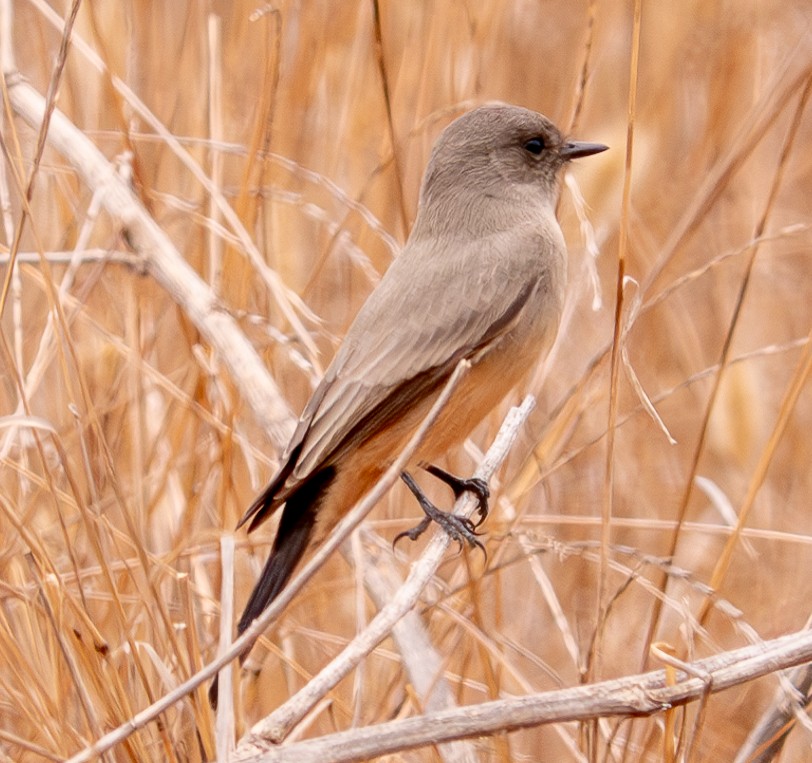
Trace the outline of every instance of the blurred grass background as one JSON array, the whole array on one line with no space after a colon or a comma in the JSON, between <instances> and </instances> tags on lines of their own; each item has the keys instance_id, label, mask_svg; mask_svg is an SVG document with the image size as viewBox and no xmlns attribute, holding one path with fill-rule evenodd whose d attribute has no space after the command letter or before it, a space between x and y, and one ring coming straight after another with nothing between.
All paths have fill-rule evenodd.
<instances>
[{"instance_id":1,"label":"blurred grass background","mask_svg":"<svg viewBox=\"0 0 812 763\"><path fill-rule=\"evenodd\" d=\"M646 656L652 637L693 658L800 629L810 616L812 551L811 397L805 389L774 454L708 618L697 623L704 592L762 457L812 323L812 154L812 117L804 110L791 150L782 153L812 65L812 10L806 0L650 1L643 3L631 209L621 218L633 6L622 2L312 2L279 2L272 13L251 2L85 2L74 29L194 156L233 205L270 265L319 318L307 324L319 354L299 343L203 189L161 136L142 121L75 47L69 54L56 105L112 160L131 168L133 188L190 264L210 283L263 358L293 411L299 413L354 314L405 239L415 212L419 182L434 138L454 116L492 98L540 110L577 138L608 143L613 150L572 167L559 212L571 253L568 313L552 357L475 433L474 443L486 448L508 405L530 390L539 404L497 481L486 540L489 556L451 557L442 571L445 597L422 612L461 704L623 675L658 666ZM5 346L0 401L0 433L0 749L7 760L60 760L161 695L215 655L219 622L219 545L272 470L277 453L194 326L130 253L119 221L108 218L63 158L46 148L17 255L17 272L0 322ZM268 632L262 670L237 707L239 729L268 713L324 665L374 612L353 570L365 554L360 543L331 562ZM487 760L661 760L664 717L528 729L476 743ZM354 677L341 683L304 733L312 735L419 712L391 643L386 642ZM681 733L695 760L730 760L779 686L775 675L710 698L695 737L692 708ZM601 512L607 504L608 345L612 338L619 229L628 226L625 346L629 363L675 441L674 445L643 408L628 373L620 375L608 568L600 565ZM187 701L116 749L115 760L199 760L212 752L213 718L206 706ZM62 33L49 21L43 0L15 3L12 37L18 70L42 93L47 91ZM272 527L237 537L236 602L241 607L269 550ZM387 540L414 522L419 509L399 485L370 517L369 526ZM2 131L9 159L29 173L36 133L4 113ZM22 201L5 171L0 239L4 278ZM739 293L742 297L725 371L700 438ZM783 760L802 760L810 748L809 727L791 733ZM449 468L465 475L475 467L470 450L449 455ZM404 573L420 548L401 543L392 559ZM54 325L53 294L62 287L63 316ZM426 748L395 759L436 760ZM666 592L656 621L657 587Z\"/></svg>"}]
</instances>

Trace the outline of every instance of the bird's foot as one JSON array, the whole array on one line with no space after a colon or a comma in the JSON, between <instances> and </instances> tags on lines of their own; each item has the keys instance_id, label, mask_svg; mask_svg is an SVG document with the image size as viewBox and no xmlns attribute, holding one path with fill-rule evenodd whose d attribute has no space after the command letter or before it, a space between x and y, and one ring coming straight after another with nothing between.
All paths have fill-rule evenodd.
<instances>
[{"instance_id":1,"label":"bird's foot","mask_svg":"<svg viewBox=\"0 0 812 763\"><path fill-rule=\"evenodd\" d=\"M414 541L422 535L432 522L440 526L449 536L453 540L459 543L461 548L466 541L469 546L479 548L485 554L484 546L477 538L476 525L468 518L455 515L438 509L425 495L409 473L405 471L401 473L401 477L407 486L414 495L426 515L420 523L414 527L397 535L393 542L394 546L404 535Z\"/></svg>"},{"instance_id":2,"label":"bird's foot","mask_svg":"<svg viewBox=\"0 0 812 763\"><path fill-rule=\"evenodd\" d=\"M472 492L477 500L477 511L480 519L473 525L478 528L488 515L490 491L487 483L484 479L476 477L472 478L460 478L432 464L421 464L421 468L449 486L457 500L465 492Z\"/></svg>"}]
</instances>

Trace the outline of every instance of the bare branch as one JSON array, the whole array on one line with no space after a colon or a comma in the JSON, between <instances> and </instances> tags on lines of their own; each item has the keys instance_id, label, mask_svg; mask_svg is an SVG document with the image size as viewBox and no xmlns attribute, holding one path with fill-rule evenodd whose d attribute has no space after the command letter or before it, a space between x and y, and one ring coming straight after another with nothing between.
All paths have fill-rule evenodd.
<instances>
[{"instance_id":1,"label":"bare branch","mask_svg":"<svg viewBox=\"0 0 812 763\"><path fill-rule=\"evenodd\" d=\"M766 642L726 652L690 664L691 675L678 670L676 683L668 685L663 670L573 688L502 700L341 732L310 741L273 748L269 745L251 757L240 758L241 763L346 763L451 740L475 737L551 723L614 716L635 716L648 715L698 699L708 692L715 693L768 674L812 660L812 631L805 630Z\"/></svg>"},{"instance_id":2,"label":"bare branch","mask_svg":"<svg viewBox=\"0 0 812 763\"><path fill-rule=\"evenodd\" d=\"M403 668L417 696L417 701L423 712L429 713L452 708L457 706L451 687L443 672L445 660L434 647L423 620L413 608L392 628L392 638L400 653ZM398 588L403 584L394 568L392 555L382 548L375 548L377 559L364 567L364 585L380 610L396 596ZM438 752L444 763L473 763L478 760L474 746L467 742L457 741L438 746Z\"/></svg>"}]
</instances>

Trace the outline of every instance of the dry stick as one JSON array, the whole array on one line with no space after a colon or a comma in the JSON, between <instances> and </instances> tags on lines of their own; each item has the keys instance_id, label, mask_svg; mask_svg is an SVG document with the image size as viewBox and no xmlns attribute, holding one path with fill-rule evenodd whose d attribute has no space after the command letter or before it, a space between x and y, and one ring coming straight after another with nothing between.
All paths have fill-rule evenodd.
<instances>
[{"instance_id":1,"label":"dry stick","mask_svg":"<svg viewBox=\"0 0 812 763\"><path fill-rule=\"evenodd\" d=\"M208 45L208 84L209 88L208 107L208 116L209 136L214 147L224 139L223 118L222 75L222 19L211 12L207 19ZM208 282L217 292L221 290L223 259L223 240L216 232L223 222L215 195L209 197L209 218L215 226L208 230ZM223 154L214 148L209 152L211 181L217 190L217 196L223 196Z\"/></svg>"},{"instance_id":2,"label":"dry stick","mask_svg":"<svg viewBox=\"0 0 812 763\"><path fill-rule=\"evenodd\" d=\"M264 208L262 201L265 194L254 190L273 187L267 159L272 139L279 87L281 62L282 15L280 9L266 4L248 17L254 23L266 15L270 18L254 25L266 36L266 51L262 65L254 116L250 121L250 134L246 146L241 146L245 157L236 196L232 203L237 217L247 230L256 230ZM232 302L242 305L250 303L251 279L239 277L235 279L229 277L229 290ZM224 262L232 262L232 255L239 255L237 248L231 243L225 250ZM316 373L321 374L324 370L317 360L310 359ZM217 146L218 155L225 155L223 139ZM300 289L299 296L303 302L309 301L309 295Z\"/></svg>"},{"instance_id":3,"label":"dry stick","mask_svg":"<svg viewBox=\"0 0 812 763\"><path fill-rule=\"evenodd\" d=\"M282 449L287 443L294 418L287 404L253 348L233 318L223 309L213 292L183 258L166 235L104 155L58 110L54 110L47 138L52 146L71 163L88 187L99 192L107 211L124 226L128 241L143 258L152 273L203 335L208 343L216 349L255 415L278 449ZM5 73L9 96L16 113L32 126L40 125L45 114L45 103L42 97L16 73Z\"/></svg>"},{"instance_id":4,"label":"dry stick","mask_svg":"<svg viewBox=\"0 0 812 763\"><path fill-rule=\"evenodd\" d=\"M121 742L196 689L202 683L212 678L223 667L246 651L284 609L298 592L370 511L387 490L395 483L429 429L434 423L460 381L470 368L470 361L462 360L458 364L436 401L407 445L369 493L352 508L336 526L320 548L261 615L231 645L229 649L184 682L123 724L70 758L66 763L84 763Z\"/></svg>"},{"instance_id":5,"label":"dry stick","mask_svg":"<svg viewBox=\"0 0 812 763\"><path fill-rule=\"evenodd\" d=\"M567 128L567 134L573 134L578 130L580 116L585 102L586 87L591 73L591 61L595 38L595 20L597 12L597 0L590 0L588 4L586 38L583 51L583 60L575 93L573 113Z\"/></svg>"},{"instance_id":6,"label":"dry stick","mask_svg":"<svg viewBox=\"0 0 812 763\"><path fill-rule=\"evenodd\" d=\"M624 298L625 278L631 203L631 188L641 28L642 0L635 0L633 16L633 31L629 67L629 83L623 188L620 217L617 263L614 320L610 359L609 392L609 404L604 472L604 498L602 502L601 539L601 558L598 579L596 630L594 638L594 649L589 650L587 675L593 678L600 675L600 655L602 651L603 628L608 614L607 587L608 556L611 539L611 521L614 510L614 482L615 438L619 401L619 383L622 355Z\"/></svg>"},{"instance_id":7,"label":"dry stick","mask_svg":"<svg viewBox=\"0 0 812 763\"><path fill-rule=\"evenodd\" d=\"M398 622L393 625L391 636L401 656L403 670L416 695L417 703L425 714L453 708L457 706L451 686L442 671L446 661L434 646L429 636L424 620L413 608ZM389 550L378 548L379 558L364 566L364 585L378 608L383 608L392 600L403 581L394 569L392 554ZM437 752L444 763L476 763L479 759L475 747L469 742L457 741L437 746Z\"/></svg>"},{"instance_id":8,"label":"dry stick","mask_svg":"<svg viewBox=\"0 0 812 763\"><path fill-rule=\"evenodd\" d=\"M392 104L388 78L388 71L384 55L381 22L381 13L379 0L372 0L375 45L374 47L378 71L381 81L382 94L386 113L389 133L389 139L392 147L393 161L393 166L397 184L398 198L401 224L405 230L408 226L409 217L405 205L403 175L394 128L394 123L392 115Z\"/></svg>"},{"instance_id":9,"label":"dry stick","mask_svg":"<svg viewBox=\"0 0 812 763\"><path fill-rule=\"evenodd\" d=\"M234 535L226 534L221 537L220 545L221 551L220 556L222 569L220 625L218 654L226 652L230 644L234 604L233 590L234 582ZM215 722L215 736L217 752L217 760L227 760L229 751L234 734L234 712L231 689L232 668L230 664L223 668L218 695L218 710Z\"/></svg>"},{"instance_id":10,"label":"dry stick","mask_svg":"<svg viewBox=\"0 0 812 763\"><path fill-rule=\"evenodd\" d=\"M786 668L812 661L812 631L801 631L780 638L726 652L684 665L689 671L677 670L677 682L668 684L665 671L660 670L578 687L483 703L427 716L404 719L337 733L314 740L264 750L253 757L241 759L241 763L347 763L441 742L481 736L556 722L577 721L600 717L650 715L703 697Z\"/></svg>"},{"instance_id":11,"label":"dry stick","mask_svg":"<svg viewBox=\"0 0 812 763\"><path fill-rule=\"evenodd\" d=\"M63 265L68 265L72 263L81 264L100 262L110 262L122 264L132 268L141 264L141 260L133 253L120 250L97 248L90 247L85 249L63 250L52 250L42 254L32 251L18 251L14 261L18 263L39 264L44 257L50 264ZM11 255L0 253L0 266L8 266L11 260Z\"/></svg>"},{"instance_id":12,"label":"dry stick","mask_svg":"<svg viewBox=\"0 0 812 763\"><path fill-rule=\"evenodd\" d=\"M266 740L280 742L296 723L303 719L313 706L383 640L390 634L395 624L413 608L441 562L451 540L445 532L438 529L421 556L414 564L405 582L386 607L380 611L363 632L357 635L338 656L293 697L264 719L255 725L237 752L244 754L268 744ZM520 407L511 409L491 447L474 475L487 481L505 458L517 435L519 429L534 406L534 398L527 396ZM455 514L469 517L475 506L474 497L466 493L455 504Z\"/></svg>"}]
</instances>

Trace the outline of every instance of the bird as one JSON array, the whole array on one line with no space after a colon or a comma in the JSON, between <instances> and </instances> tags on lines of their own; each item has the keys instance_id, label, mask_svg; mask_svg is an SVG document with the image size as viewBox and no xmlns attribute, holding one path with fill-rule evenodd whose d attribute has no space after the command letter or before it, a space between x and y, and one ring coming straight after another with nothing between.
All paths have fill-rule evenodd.
<instances>
[{"instance_id":1,"label":"bird","mask_svg":"<svg viewBox=\"0 0 812 763\"><path fill-rule=\"evenodd\" d=\"M483 517L487 507L487 485L458 478L431 464L459 443L532 369L554 342L562 311L566 284L567 248L556 215L559 175L569 161L607 150L604 144L568 140L545 115L517 106L492 102L467 112L449 124L435 142L421 185L417 214L406 244L363 304L303 412L275 474L237 524L252 531L281 509L281 514L271 552L237 625L241 635L282 590L300 561L325 539L338 522L384 473L419 426L461 360L472 364L418 447L402 477L430 517L438 521L456 540L476 543L470 520L455 521L425 500L407 468L421 465L458 492L469 488L478 494ZM407 535L414 538L428 523L428 518Z\"/></svg>"}]
</instances>

